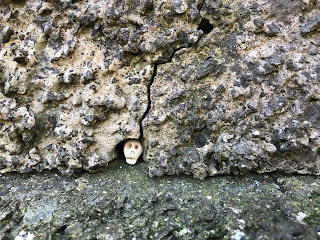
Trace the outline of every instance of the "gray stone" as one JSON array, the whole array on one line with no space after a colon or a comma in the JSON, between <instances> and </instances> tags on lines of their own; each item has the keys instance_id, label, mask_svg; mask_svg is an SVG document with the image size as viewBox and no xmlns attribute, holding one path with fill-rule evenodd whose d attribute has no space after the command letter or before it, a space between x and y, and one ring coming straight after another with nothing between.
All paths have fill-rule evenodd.
<instances>
[{"instance_id":1,"label":"gray stone","mask_svg":"<svg viewBox=\"0 0 320 240\"><path fill-rule=\"evenodd\" d=\"M315 15L317 16L312 17L307 20L307 22L300 30L302 36L305 36L317 30L320 25L320 15Z\"/></svg>"},{"instance_id":2,"label":"gray stone","mask_svg":"<svg viewBox=\"0 0 320 240\"><path fill-rule=\"evenodd\" d=\"M43 173L23 174L13 173L0 176L0 239L7 239L129 239L168 239L172 238L181 239L237 239L241 237L249 239L317 239L319 232L319 220L320 214L318 210L320 182L316 176L290 176L277 173L261 175L248 173L244 176L223 176L205 179L201 181L184 176L178 176L167 178L151 178L147 175L148 167L146 163L139 164L133 167L126 164L123 159L118 159L106 169L93 173L79 173L69 177L65 177L53 171Z\"/></svg>"}]
</instances>

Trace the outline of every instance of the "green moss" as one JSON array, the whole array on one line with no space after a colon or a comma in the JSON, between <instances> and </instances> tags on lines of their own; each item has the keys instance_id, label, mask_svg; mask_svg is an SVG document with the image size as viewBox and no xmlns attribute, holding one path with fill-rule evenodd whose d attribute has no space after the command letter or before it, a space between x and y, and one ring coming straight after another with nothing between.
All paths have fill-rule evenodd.
<instances>
[{"instance_id":1,"label":"green moss","mask_svg":"<svg viewBox=\"0 0 320 240\"><path fill-rule=\"evenodd\" d=\"M22 226L20 221L15 222L11 219L0 220L1 227L5 224L16 234L23 228L27 232L34 234L40 239L50 236L57 238L85 239L90 237L107 236L117 239L126 239L135 237L139 239L148 239L175 236L185 228L189 231L178 239L191 239L230 238L239 227L239 219L243 219L246 223L245 234L253 239L257 238L258 229L268 236L277 237L283 234L280 230L286 228L290 238L295 232L295 227L298 223L293 221L294 217L288 217L280 206L284 204L294 206L292 216L299 212L313 212L306 219L306 231L316 235L316 230L319 225L319 210L311 211L317 202L317 198L313 194L314 202L305 202L298 199L298 194L287 196L274 182L275 176L250 175L246 176L228 176L211 178L201 181L186 176L155 178L149 178L146 164L141 162L133 167L128 165L121 159L111 162L108 168L94 173L84 173L65 178L53 172L19 175L12 174L4 176L0 181L0 185L5 189L10 188L18 190L19 199L26 199L16 209L10 201L4 204L13 209L21 219L28 217L32 222L28 221ZM300 186L296 190L300 192L310 188L316 189L320 181L312 177L299 178L282 176L291 192L296 188L292 185ZM6 199L12 199L18 193L7 191ZM46 213L50 213L50 217L45 219ZM37 217L31 219L32 213Z\"/></svg>"},{"instance_id":2,"label":"green moss","mask_svg":"<svg viewBox=\"0 0 320 240\"><path fill-rule=\"evenodd\" d=\"M314 227L318 227L319 229L320 225L320 211L319 209L315 209L315 211L314 211L305 218L304 221L308 224Z\"/></svg>"}]
</instances>

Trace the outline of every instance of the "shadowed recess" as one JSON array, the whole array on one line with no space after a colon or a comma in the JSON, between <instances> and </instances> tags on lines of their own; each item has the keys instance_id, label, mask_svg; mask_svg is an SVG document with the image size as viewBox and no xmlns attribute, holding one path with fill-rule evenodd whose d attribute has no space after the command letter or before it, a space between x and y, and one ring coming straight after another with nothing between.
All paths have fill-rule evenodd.
<instances>
[{"instance_id":1,"label":"shadowed recess","mask_svg":"<svg viewBox=\"0 0 320 240\"><path fill-rule=\"evenodd\" d=\"M205 19L202 19L197 30L201 30L206 34L210 33L213 29L213 26L214 25L210 24L209 20Z\"/></svg>"},{"instance_id":2,"label":"shadowed recess","mask_svg":"<svg viewBox=\"0 0 320 240\"><path fill-rule=\"evenodd\" d=\"M116 149L116 153L118 158L121 159L125 159L124 153L123 152L123 148L126 141L127 140L124 140L117 144Z\"/></svg>"}]
</instances>

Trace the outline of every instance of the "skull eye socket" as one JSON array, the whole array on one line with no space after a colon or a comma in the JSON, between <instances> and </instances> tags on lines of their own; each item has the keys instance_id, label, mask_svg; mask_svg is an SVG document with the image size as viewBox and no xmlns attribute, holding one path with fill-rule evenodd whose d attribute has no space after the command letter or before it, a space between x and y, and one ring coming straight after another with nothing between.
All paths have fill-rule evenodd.
<instances>
[{"instance_id":1,"label":"skull eye socket","mask_svg":"<svg viewBox=\"0 0 320 240\"><path fill-rule=\"evenodd\" d=\"M128 148L131 148L132 146L132 144L130 142L128 145Z\"/></svg>"},{"instance_id":2,"label":"skull eye socket","mask_svg":"<svg viewBox=\"0 0 320 240\"><path fill-rule=\"evenodd\" d=\"M140 147L137 145L135 145L134 148L137 149Z\"/></svg>"}]
</instances>

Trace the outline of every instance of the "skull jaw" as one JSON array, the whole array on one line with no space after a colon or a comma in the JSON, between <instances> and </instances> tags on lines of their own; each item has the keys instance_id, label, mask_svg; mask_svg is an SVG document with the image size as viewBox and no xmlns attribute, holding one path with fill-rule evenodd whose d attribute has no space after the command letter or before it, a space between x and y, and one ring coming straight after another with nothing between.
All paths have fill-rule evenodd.
<instances>
[{"instance_id":1,"label":"skull jaw","mask_svg":"<svg viewBox=\"0 0 320 240\"><path fill-rule=\"evenodd\" d=\"M137 159L130 158L126 158L126 162L131 165L132 165L136 164L137 160Z\"/></svg>"}]
</instances>

